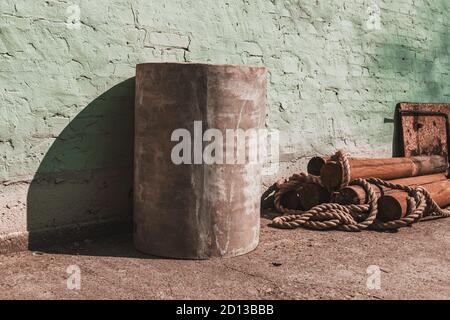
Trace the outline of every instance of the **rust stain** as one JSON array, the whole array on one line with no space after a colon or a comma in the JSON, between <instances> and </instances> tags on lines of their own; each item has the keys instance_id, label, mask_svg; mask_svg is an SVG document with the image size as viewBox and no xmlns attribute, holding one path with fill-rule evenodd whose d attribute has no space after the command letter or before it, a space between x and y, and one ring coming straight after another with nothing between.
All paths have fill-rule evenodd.
<instances>
[{"instance_id":1,"label":"rust stain","mask_svg":"<svg viewBox=\"0 0 450 320\"><path fill-rule=\"evenodd\" d=\"M440 155L447 157L448 152L447 147L447 142L446 121L444 117L440 116L408 115L403 115L401 120L402 126L401 130L403 138L403 152L406 157L422 155ZM403 102L398 105L399 110L428 111L445 113L450 119L450 104L438 103L413 103Z\"/></svg>"}]
</instances>

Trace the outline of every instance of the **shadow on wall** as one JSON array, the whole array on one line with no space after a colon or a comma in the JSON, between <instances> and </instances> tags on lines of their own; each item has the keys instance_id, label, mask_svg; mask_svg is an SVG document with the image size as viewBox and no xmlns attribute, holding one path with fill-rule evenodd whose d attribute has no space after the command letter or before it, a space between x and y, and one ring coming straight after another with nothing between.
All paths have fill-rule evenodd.
<instances>
[{"instance_id":1,"label":"shadow on wall","mask_svg":"<svg viewBox=\"0 0 450 320\"><path fill-rule=\"evenodd\" d=\"M134 77L116 85L91 102L72 120L56 139L44 157L31 183L27 197L27 229L29 233L29 249L33 250L38 248L86 238L95 235L124 231L131 231L132 211L133 154L134 132L134 101L135 81Z\"/></svg>"}]
</instances>

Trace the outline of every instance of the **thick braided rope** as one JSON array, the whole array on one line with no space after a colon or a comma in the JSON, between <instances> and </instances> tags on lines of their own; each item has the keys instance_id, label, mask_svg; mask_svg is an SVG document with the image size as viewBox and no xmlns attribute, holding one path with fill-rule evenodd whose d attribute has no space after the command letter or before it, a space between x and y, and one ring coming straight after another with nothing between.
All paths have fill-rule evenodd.
<instances>
[{"instance_id":1,"label":"thick braided rope","mask_svg":"<svg viewBox=\"0 0 450 320\"><path fill-rule=\"evenodd\" d=\"M425 188L421 187L421 191L423 194L428 205L428 212L430 216L432 215L438 217L450 217L450 209L448 208L444 209L439 207L439 206L432 198L430 194Z\"/></svg>"},{"instance_id":2,"label":"thick braided rope","mask_svg":"<svg viewBox=\"0 0 450 320\"><path fill-rule=\"evenodd\" d=\"M283 183L278 183L278 189L274 195L274 206L277 211L281 213L288 214L296 214L302 211L288 208L283 207L281 203L283 196L287 193L291 191L295 191L305 184L310 183L321 185L320 178L315 176L302 173L299 174L295 174L288 179L288 180Z\"/></svg>"},{"instance_id":3,"label":"thick braided rope","mask_svg":"<svg viewBox=\"0 0 450 320\"><path fill-rule=\"evenodd\" d=\"M361 185L368 195L368 203L363 205L342 205L335 203L329 203L318 205L307 211L296 210L282 207L280 203L282 195L291 190L296 190L302 184L310 181L322 185L319 178L302 173L298 175L293 175L289 180L284 182L274 196L275 207L278 211L288 215L274 218L271 224L273 227L290 229L300 227L310 228L319 230L336 229L347 231L360 231L368 228L380 230L396 229L408 226L418 221L427 216L440 217L450 217L450 209L443 209L439 207L425 188L421 187L412 187L399 184L395 184L378 178L356 179L350 182L350 165L346 153L338 151L331 159L338 162L342 169L343 174L341 188L350 185ZM371 185L404 191L408 193L408 210L406 216L396 220L387 222L382 222L376 219L377 213L377 205L378 197Z\"/></svg>"},{"instance_id":4,"label":"thick braided rope","mask_svg":"<svg viewBox=\"0 0 450 320\"><path fill-rule=\"evenodd\" d=\"M274 196L272 193L276 192L279 189L276 182L267 188L267 190L262 194L261 199L261 208L264 209L270 208L273 207L274 200Z\"/></svg>"},{"instance_id":5,"label":"thick braided rope","mask_svg":"<svg viewBox=\"0 0 450 320\"><path fill-rule=\"evenodd\" d=\"M329 203L318 205L305 212L297 211L297 214L291 214L287 216L283 216L274 218L271 225L278 228L291 228L304 227L321 230L335 228L346 231L360 231L369 227L375 220L377 213L377 199L373 187L367 182L362 179L355 179L351 184L358 185L364 188L369 195L370 200L368 205L342 205L335 203ZM365 218L360 222L356 217L361 217L361 214L365 214Z\"/></svg>"},{"instance_id":6,"label":"thick braided rope","mask_svg":"<svg viewBox=\"0 0 450 320\"><path fill-rule=\"evenodd\" d=\"M350 172L350 165L347 153L341 150L338 150L331 158L332 161L335 161L341 166L342 170L342 179L339 188L342 188L348 185L349 185L351 179Z\"/></svg>"},{"instance_id":7,"label":"thick braided rope","mask_svg":"<svg viewBox=\"0 0 450 320\"><path fill-rule=\"evenodd\" d=\"M376 178L368 178L367 181L378 186L382 186L391 189L401 190L408 193L408 211L405 217L391 221L386 222L382 222L377 219L371 227L371 228L380 230L387 229L396 229L408 226L433 213L437 216L444 217L450 216L450 211L448 210L441 209L432 198L428 191L424 188L420 186L418 187L412 187L399 184L396 184Z\"/></svg>"}]
</instances>

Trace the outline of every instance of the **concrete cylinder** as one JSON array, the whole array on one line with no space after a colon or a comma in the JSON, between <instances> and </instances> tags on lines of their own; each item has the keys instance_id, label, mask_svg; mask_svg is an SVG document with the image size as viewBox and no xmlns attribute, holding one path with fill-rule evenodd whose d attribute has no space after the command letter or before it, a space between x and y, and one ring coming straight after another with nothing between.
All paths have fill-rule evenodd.
<instances>
[{"instance_id":1,"label":"concrete cylinder","mask_svg":"<svg viewBox=\"0 0 450 320\"><path fill-rule=\"evenodd\" d=\"M147 63L137 65L136 76L134 211L134 244L139 251L157 256L192 259L205 259L213 257L229 257L244 254L254 249L259 242L261 179L261 158L254 162L248 153L252 146L245 137L250 132L258 132L258 142L262 141L259 129L264 129L266 109L266 69L262 67L239 65L220 65L177 63ZM242 150L238 140L244 136L246 157L244 162L238 155Z\"/></svg>"}]
</instances>

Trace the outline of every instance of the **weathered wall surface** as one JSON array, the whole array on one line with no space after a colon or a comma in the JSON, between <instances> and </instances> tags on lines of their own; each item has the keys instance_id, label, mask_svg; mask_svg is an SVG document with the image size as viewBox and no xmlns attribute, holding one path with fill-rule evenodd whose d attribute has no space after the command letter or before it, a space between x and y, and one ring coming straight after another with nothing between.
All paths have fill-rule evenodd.
<instances>
[{"instance_id":1,"label":"weathered wall surface","mask_svg":"<svg viewBox=\"0 0 450 320\"><path fill-rule=\"evenodd\" d=\"M355 155L391 155L393 124L385 120L391 118L396 101L450 102L449 2L445 0L362 0L350 1L292 0L288 1L262 0L197 1L181 0L158 1L140 0L88 1L1 0L0 5L0 239L0 248L12 246L21 238L21 245L59 233L65 235L100 225L117 225L131 218L134 69L136 63L163 61L264 64L269 70L267 127L281 130L281 166L283 174L297 170L311 155L332 153L336 148L345 148Z\"/></svg>"}]
</instances>

